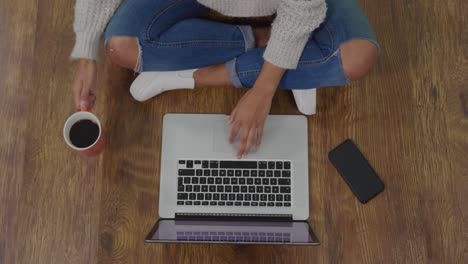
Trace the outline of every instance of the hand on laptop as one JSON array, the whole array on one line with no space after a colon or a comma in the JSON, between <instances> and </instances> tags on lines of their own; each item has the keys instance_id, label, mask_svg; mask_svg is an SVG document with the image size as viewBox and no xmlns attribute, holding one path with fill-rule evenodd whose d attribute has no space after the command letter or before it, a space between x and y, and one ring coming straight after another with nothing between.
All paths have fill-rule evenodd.
<instances>
[{"instance_id":1,"label":"hand on laptop","mask_svg":"<svg viewBox=\"0 0 468 264\"><path fill-rule=\"evenodd\" d=\"M93 108L96 97L93 91L94 89L97 72L97 66L95 60L80 59L78 62L75 79L72 87L74 98L74 102L76 110L84 109L89 110Z\"/></svg>"},{"instance_id":2,"label":"hand on laptop","mask_svg":"<svg viewBox=\"0 0 468 264\"><path fill-rule=\"evenodd\" d=\"M265 121L270 111L273 95L276 88L272 92L269 90L259 89L254 87L247 92L240 100L235 108L232 112L228 121L228 125L232 125L229 141L232 144L239 133L240 135L240 141L237 156L238 159L247 154L255 142L257 148L261 143Z\"/></svg>"}]
</instances>

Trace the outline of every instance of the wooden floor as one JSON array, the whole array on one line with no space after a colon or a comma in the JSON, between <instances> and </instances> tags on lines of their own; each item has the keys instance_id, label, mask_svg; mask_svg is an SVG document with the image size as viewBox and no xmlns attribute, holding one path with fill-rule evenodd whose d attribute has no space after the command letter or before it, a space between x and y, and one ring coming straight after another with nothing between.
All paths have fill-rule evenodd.
<instances>
[{"instance_id":1,"label":"wooden floor","mask_svg":"<svg viewBox=\"0 0 468 264\"><path fill-rule=\"evenodd\" d=\"M98 159L85 159L71 152L64 143L61 134L64 121L73 111L70 89L74 68L69 56L73 43L72 23L73 1L49 0L0 0L0 207L0 263L277 263L466 263L468 255L468 17L465 0L430 1L424 0L359 0L371 20L382 47L380 64L368 78L349 87L322 88L318 93L318 114L309 118L310 186L310 222L322 244L318 247L257 246L227 245L171 245L145 244L143 238L157 219L162 115L167 112L229 113L245 91L228 88L168 92L147 103L141 104L131 99L128 90L134 74L111 65L103 57L99 67L97 114L102 120L108 135L108 147ZM354 139L386 183L386 191L366 206L359 203L327 159L327 152L346 138ZM298 114L291 93L278 92L273 101L272 114Z\"/></svg>"}]
</instances>

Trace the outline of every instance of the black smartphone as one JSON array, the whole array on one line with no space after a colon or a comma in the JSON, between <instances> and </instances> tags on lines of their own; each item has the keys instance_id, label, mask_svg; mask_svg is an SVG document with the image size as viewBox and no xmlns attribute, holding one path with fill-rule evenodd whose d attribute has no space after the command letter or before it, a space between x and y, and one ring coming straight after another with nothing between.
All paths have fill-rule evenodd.
<instances>
[{"instance_id":1,"label":"black smartphone","mask_svg":"<svg viewBox=\"0 0 468 264\"><path fill-rule=\"evenodd\" d=\"M355 195L361 203L366 203L384 190L384 183L352 140L348 139L329 152L329 159L347 183Z\"/></svg>"}]
</instances>

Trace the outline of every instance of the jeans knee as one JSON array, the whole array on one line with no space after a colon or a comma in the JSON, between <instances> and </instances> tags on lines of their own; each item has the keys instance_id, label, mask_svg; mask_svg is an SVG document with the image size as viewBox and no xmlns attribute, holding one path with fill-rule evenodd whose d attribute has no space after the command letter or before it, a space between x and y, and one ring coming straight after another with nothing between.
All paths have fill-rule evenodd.
<instances>
[{"instance_id":1,"label":"jeans knee","mask_svg":"<svg viewBox=\"0 0 468 264\"><path fill-rule=\"evenodd\" d=\"M367 40L352 40L348 42L343 44L342 44L340 48L341 52L341 57L342 61L343 69L348 79L352 81L358 80L363 78L368 75L377 63L378 59L378 49L376 45L372 42Z\"/></svg>"},{"instance_id":2,"label":"jeans knee","mask_svg":"<svg viewBox=\"0 0 468 264\"><path fill-rule=\"evenodd\" d=\"M115 64L125 68L131 69L135 69L137 65L139 53L139 47L137 38L133 37L115 36L117 37L112 37L107 41L106 46L106 54L110 61Z\"/></svg>"}]
</instances>

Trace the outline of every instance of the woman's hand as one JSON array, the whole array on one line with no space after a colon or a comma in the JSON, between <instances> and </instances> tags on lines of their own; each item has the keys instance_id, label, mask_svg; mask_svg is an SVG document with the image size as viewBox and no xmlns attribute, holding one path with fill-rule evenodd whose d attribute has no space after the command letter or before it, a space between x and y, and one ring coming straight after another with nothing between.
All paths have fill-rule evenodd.
<instances>
[{"instance_id":1,"label":"woman's hand","mask_svg":"<svg viewBox=\"0 0 468 264\"><path fill-rule=\"evenodd\" d=\"M76 110L87 109L85 110L90 110L94 105L96 98L94 91L97 73L97 66L95 60L81 59L78 61L77 68L75 78L72 88L74 97L74 101Z\"/></svg>"},{"instance_id":2,"label":"woman's hand","mask_svg":"<svg viewBox=\"0 0 468 264\"><path fill-rule=\"evenodd\" d=\"M264 92L263 89L254 87L245 94L238 103L234 110L233 110L227 124L232 125L229 141L232 145L240 130L240 143L237 155L239 159L248 153L253 144L255 143L257 147L261 144L262 135L265 121L270 111L272 99L275 92Z\"/></svg>"},{"instance_id":3,"label":"woman's hand","mask_svg":"<svg viewBox=\"0 0 468 264\"><path fill-rule=\"evenodd\" d=\"M256 146L259 147L261 143L265 121L270 111L273 96L286 70L269 63L270 62L265 61L261 71L253 88L248 91L241 99L235 108L232 112L228 121L228 125L232 125L229 141L232 145L240 130L240 144L238 150L237 157L240 158L248 153L255 141Z\"/></svg>"}]
</instances>

